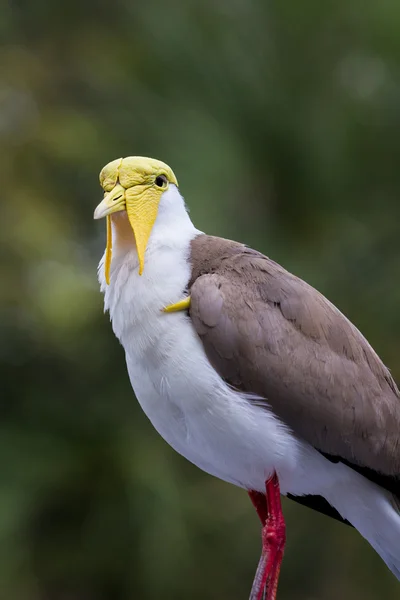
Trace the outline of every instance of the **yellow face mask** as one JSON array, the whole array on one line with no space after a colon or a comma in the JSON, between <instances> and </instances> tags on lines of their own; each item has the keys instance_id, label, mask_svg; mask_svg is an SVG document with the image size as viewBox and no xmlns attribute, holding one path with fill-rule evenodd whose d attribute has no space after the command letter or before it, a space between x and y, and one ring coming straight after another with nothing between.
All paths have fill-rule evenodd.
<instances>
[{"instance_id":1,"label":"yellow face mask","mask_svg":"<svg viewBox=\"0 0 400 600\"><path fill-rule=\"evenodd\" d=\"M126 210L130 224L134 233L139 262L139 274L142 275L144 268L145 253L150 235L157 217L159 203L162 195L168 188L170 184L178 185L175 175L167 165L158 160L142 157L129 157L122 159L118 159L106 165L100 173L100 183L105 192L104 198L94 211L94 219L107 218L107 239L104 268L106 281L109 285L112 256L112 231L111 214Z\"/></svg>"}]
</instances>

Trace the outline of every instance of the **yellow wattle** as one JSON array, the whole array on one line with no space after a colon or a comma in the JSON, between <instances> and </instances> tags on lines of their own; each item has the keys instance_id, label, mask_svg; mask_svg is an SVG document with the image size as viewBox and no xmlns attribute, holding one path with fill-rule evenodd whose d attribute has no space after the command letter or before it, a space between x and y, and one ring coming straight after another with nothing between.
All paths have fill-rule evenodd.
<instances>
[{"instance_id":1,"label":"yellow wattle","mask_svg":"<svg viewBox=\"0 0 400 600\"><path fill-rule=\"evenodd\" d=\"M140 189L141 186L136 186L126 190L126 209L129 221L134 233L136 246L139 262L139 275L143 274L146 247L153 227L157 217L160 196L160 192L146 186L144 189Z\"/></svg>"}]
</instances>

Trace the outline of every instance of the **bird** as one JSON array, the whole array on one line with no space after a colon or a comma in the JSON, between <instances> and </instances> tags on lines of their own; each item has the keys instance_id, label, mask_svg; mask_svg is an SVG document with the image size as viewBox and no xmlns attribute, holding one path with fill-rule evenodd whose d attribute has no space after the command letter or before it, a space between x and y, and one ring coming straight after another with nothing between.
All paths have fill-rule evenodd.
<instances>
[{"instance_id":1,"label":"bird","mask_svg":"<svg viewBox=\"0 0 400 600\"><path fill-rule=\"evenodd\" d=\"M396 577L400 580L400 393L391 374L360 331L322 294L269 258L239 242L211 236L197 229L191 220L174 173L164 161L132 155L109 162L99 174L104 196L94 212L94 219L107 218L107 246L98 266L98 277L113 331L125 350L127 370L135 396L154 427L171 447L205 472L246 490L261 521L262 552L250 594L250 600L275 600L287 531L281 505L282 495L354 527L370 543Z\"/></svg>"}]
</instances>

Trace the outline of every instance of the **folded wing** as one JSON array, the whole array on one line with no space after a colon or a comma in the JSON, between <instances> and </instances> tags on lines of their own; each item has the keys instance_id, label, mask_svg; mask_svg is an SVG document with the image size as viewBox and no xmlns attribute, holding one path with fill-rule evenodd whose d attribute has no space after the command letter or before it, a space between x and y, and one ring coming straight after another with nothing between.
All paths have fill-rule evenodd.
<instances>
[{"instance_id":1,"label":"folded wing","mask_svg":"<svg viewBox=\"0 0 400 600\"><path fill-rule=\"evenodd\" d=\"M319 292L263 255L234 242L201 234L192 243L193 276L190 285L191 304L190 315L193 324L204 345L208 358L221 377L237 389L259 395L261 404L266 405L301 438L333 460L341 460L382 484L397 491L400 471L400 403L399 392L389 372L367 341L352 323Z\"/></svg>"}]
</instances>

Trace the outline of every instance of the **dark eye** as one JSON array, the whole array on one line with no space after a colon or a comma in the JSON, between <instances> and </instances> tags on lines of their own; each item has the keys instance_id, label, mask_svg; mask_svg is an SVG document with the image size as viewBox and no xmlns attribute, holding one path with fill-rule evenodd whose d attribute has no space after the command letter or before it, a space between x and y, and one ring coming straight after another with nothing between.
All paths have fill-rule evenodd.
<instances>
[{"instance_id":1,"label":"dark eye","mask_svg":"<svg viewBox=\"0 0 400 600\"><path fill-rule=\"evenodd\" d=\"M165 175L158 175L155 180L155 184L159 187L165 187L167 183L167 179Z\"/></svg>"}]
</instances>

